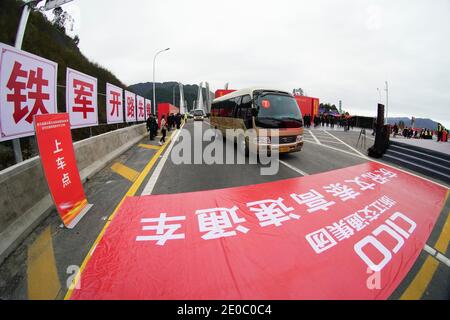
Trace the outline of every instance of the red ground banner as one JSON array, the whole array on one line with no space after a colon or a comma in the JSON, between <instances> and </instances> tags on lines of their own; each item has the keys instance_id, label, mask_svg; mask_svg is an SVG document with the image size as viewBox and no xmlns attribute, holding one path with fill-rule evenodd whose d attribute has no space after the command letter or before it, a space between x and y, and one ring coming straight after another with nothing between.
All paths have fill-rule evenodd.
<instances>
[{"instance_id":1,"label":"red ground banner","mask_svg":"<svg viewBox=\"0 0 450 320\"><path fill-rule=\"evenodd\" d=\"M58 212L62 219L65 226L70 228L75 224L83 210L88 204L79 175L71 135L69 117L68 113L53 114L39 115L35 116L36 135L42 164L51 194Z\"/></svg>"},{"instance_id":2,"label":"red ground banner","mask_svg":"<svg viewBox=\"0 0 450 320\"><path fill-rule=\"evenodd\" d=\"M389 297L408 272L423 248L443 206L447 189L414 176L377 163L369 163L316 175L251 186L182 194L133 197L126 199L95 249L80 277L79 289L74 290L71 299L385 299Z\"/></svg>"}]
</instances>

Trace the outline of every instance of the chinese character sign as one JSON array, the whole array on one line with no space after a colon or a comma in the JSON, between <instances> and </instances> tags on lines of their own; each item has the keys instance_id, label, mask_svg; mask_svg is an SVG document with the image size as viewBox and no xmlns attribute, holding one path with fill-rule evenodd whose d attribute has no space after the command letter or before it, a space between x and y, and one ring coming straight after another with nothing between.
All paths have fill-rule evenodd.
<instances>
[{"instance_id":1,"label":"chinese character sign","mask_svg":"<svg viewBox=\"0 0 450 320\"><path fill-rule=\"evenodd\" d=\"M139 96L138 95L136 100L137 106L137 121L144 121L146 120L145 115L145 100L143 97Z\"/></svg>"},{"instance_id":2,"label":"chinese character sign","mask_svg":"<svg viewBox=\"0 0 450 320\"><path fill-rule=\"evenodd\" d=\"M71 128L78 128L98 125L97 98L97 79L90 76L69 68L67 68L66 79L66 109L70 117Z\"/></svg>"},{"instance_id":3,"label":"chinese character sign","mask_svg":"<svg viewBox=\"0 0 450 320\"><path fill-rule=\"evenodd\" d=\"M81 181L77 166L72 140L69 121L69 115L65 113L40 115L35 117L36 125L36 134L40 155L41 161L50 191L57 210L65 226L69 228L73 227L83 215L88 205Z\"/></svg>"},{"instance_id":4,"label":"chinese character sign","mask_svg":"<svg viewBox=\"0 0 450 320\"><path fill-rule=\"evenodd\" d=\"M249 186L179 194L128 197L120 208L81 274L81 289L73 291L71 299L138 299L213 300L246 299L250 300L291 299L386 299L391 295L408 273L423 248L444 205L448 189L379 163L370 162L360 165L315 175ZM368 272L380 272L380 289L373 290L367 286Z\"/></svg>"},{"instance_id":5,"label":"chinese character sign","mask_svg":"<svg viewBox=\"0 0 450 320\"><path fill-rule=\"evenodd\" d=\"M48 60L26 52L14 48L4 44L0 43L0 141L4 141L22 137L34 135L33 115L55 113L57 112L57 97L56 93L57 75L57 63Z\"/></svg>"},{"instance_id":6,"label":"chinese character sign","mask_svg":"<svg viewBox=\"0 0 450 320\"><path fill-rule=\"evenodd\" d=\"M150 115L151 113L151 100L145 99L145 117L147 120Z\"/></svg>"},{"instance_id":7,"label":"chinese character sign","mask_svg":"<svg viewBox=\"0 0 450 320\"><path fill-rule=\"evenodd\" d=\"M135 122L137 117L136 110L136 94L132 93L128 91L125 91L125 116L126 122Z\"/></svg>"},{"instance_id":8,"label":"chinese character sign","mask_svg":"<svg viewBox=\"0 0 450 320\"><path fill-rule=\"evenodd\" d=\"M120 88L111 84L107 83L106 86L106 104L107 122L108 124L121 123L124 121L123 114L123 108L124 110L123 101L123 89Z\"/></svg>"}]
</instances>

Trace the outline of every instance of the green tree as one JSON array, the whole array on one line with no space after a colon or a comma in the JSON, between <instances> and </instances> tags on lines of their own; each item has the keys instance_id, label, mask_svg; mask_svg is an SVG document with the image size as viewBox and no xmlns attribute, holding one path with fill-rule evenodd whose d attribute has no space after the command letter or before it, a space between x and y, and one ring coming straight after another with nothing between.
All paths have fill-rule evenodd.
<instances>
[{"instance_id":1,"label":"green tree","mask_svg":"<svg viewBox=\"0 0 450 320\"><path fill-rule=\"evenodd\" d=\"M52 22L55 27L60 31L63 33L67 32L66 31L66 23L69 18L69 17L68 13L64 11L61 7L56 7L53 11L54 17Z\"/></svg>"},{"instance_id":2,"label":"green tree","mask_svg":"<svg viewBox=\"0 0 450 320\"><path fill-rule=\"evenodd\" d=\"M303 89L301 88L297 88L293 89L293 94L296 96L305 96L305 93Z\"/></svg>"}]
</instances>

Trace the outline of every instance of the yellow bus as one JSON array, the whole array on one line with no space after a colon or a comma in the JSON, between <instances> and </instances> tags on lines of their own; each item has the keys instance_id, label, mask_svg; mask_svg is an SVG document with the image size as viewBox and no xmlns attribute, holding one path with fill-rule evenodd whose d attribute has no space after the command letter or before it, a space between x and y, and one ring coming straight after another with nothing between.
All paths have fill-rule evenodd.
<instances>
[{"instance_id":1,"label":"yellow bus","mask_svg":"<svg viewBox=\"0 0 450 320\"><path fill-rule=\"evenodd\" d=\"M255 129L257 139L247 139L240 141L247 154L249 149L252 150L258 150L262 145L271 150L277 149L279 153L299 152L303 146L303 121L300 109L294 97L288 92L273 89L253 88L249 88L236 91L215 99L212 104L210 122L212 127L220 130L225 138L227 129L241 129L245 131L251 129ZM278 135L278 144L272 144L272 139L273 135ZM260 135L261 129L267 129L263 132L270 132L271 136ZM250 146L253 142L257 146ZM257 147L253 149L249 147Z\"/></svg>"}]
</instances>

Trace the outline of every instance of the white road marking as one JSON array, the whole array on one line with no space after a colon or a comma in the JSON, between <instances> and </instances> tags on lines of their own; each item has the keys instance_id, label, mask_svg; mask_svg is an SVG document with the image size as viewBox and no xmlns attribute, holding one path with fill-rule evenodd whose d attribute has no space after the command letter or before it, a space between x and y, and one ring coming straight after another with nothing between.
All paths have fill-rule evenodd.
<instances>
[{"instance_id":1,"label":"white road marking","mask_svg":"<svg viewBox=\"0 0 450 320\"><path fill-rule=\"evenodd\" d=\"M315 143L315 142L304 140L305 141L318 145L322 147L328 148L332 150L338 151L352 156L354 157L361 158L368 160L372 160L369 157L365 156L358 155L352 152L343 150L342 149L327 145Z\"/></svg>"},{"instance_id":2,"label":"white road marking","mask_svg":"<svg viewBox=\"0 0 450 320\"><path fill-rule=\"evenodd\" d=\"M433 248L428 245L425 245L424 250L425 251L429 254L434 257L436 255L437 251Z\"/></svg>"},{"instance_id":3,"label":"white road marking","mask_svg":"<svg viewBox=\"0 0 450 320\"><path fill-rule=\"evenodd\" d=\"M289 164L284 161L280 160L279 161L279 162L287 167L303 176L308 176L309 174Z\"/></svg>"},{"instance_id":4,"label":"white road marking","mask_svg":"<svg viewBox=\"0 0 450 320\"><path fill-rule=\"evenodd\" d=\"M175 133L169 146L164 153L163 157L160 160L157 166L145 187L142 192L141 195L151 195L164 166L173 147L178 138L178 137L181 132L181 130L176 130L179 131Z\"/></svg>"},{"instance_id":5,"label":"white road marking","mask_svg":"<svg viewBox=\"0 0 450 320\"><path fill-rule=\"evenodd\" d=\"M440 262L441 262L449 267L450 267L450 259L449 259L441 253L428 245L425 245L424 250L425 251Z\"/></svg>"},{"instance_id":6,"label":"white road marking","mask_svg":"<svg viewBox=\"0 0 450 320\"><path fill-rule=\"evenodd\" d=\"M334 138L338 141L345 145L354 151L358 154L362 156L366 156L359 151L353 147L343 141L327 131L322 131L325 132L329 135Z\"/></svg>"},{"instance_id":7,"label":"white road marking","mask_svg":"<svg viewBox=\"0 0 450 320\"><path fill-rule=\"evenodd\" d=\"M321 139L321 143L330 143L339 144L343 144L340 142L335 140Z\"/></svg>"},{"instance_id":8,"label":"white road marking","mask_svg":"<svg viewBox=\"0 0 450 320\"><path fill-rule=\"evenodd\" d=\"M312 132L310 129L309 131L308 131L316 142L316 143L320 145L321 143Z\"/></svg>"},{"instance_id":9,"label":"white road marking","mask_svg":"<svg viewBox=\"0 0 450 320\"><path fill-rule=\"evenodd\" d=\"M443 263L449 267L450 267L450 259L449 259L442 254L440 253L438 253L435 257L437 260Z\"/></svg>"},{"instance_id":10,"label":"white road marking","mask_svg":"<svg viewBox=\"0 0 450 320\"><path fill-rule=\"evenodd\" d=\"M310 143L314 144L337 151L350 155L355 157L364 159L373 162L381 164L388 167L393 168L397 170L410 175L421 179L429 182L447 189L449 189L449 187L440 183L421 176L408 171L403 169L383 162L370 158L369 157L362 154L360 155L337 148L330 146L316 143L308 141Z\"/></svg>"}]
</instances>

